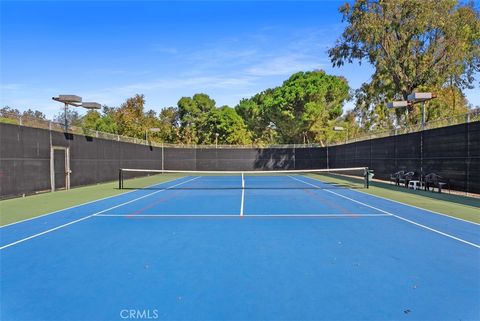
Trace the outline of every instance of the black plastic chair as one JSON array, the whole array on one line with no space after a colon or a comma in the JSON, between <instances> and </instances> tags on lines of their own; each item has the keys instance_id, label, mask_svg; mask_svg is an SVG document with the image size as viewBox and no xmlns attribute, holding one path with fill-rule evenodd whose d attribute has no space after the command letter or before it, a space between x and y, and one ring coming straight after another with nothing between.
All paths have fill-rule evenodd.
<instances>
[{"instance_id":1,"label":"black plastic chair","mask_svg":"<svg viewBox=\"0 0 480 321\"><path fill-rule=\"evenodd\" d=\"M449 180L439 175L434 173L426 174L424 179L425 185L425 190L429 192L431 187L433 192L436 186L437 189L438 187L438 193L441 193L442 189L446 187L450 187Z\"/></svg>"}]
</instances>

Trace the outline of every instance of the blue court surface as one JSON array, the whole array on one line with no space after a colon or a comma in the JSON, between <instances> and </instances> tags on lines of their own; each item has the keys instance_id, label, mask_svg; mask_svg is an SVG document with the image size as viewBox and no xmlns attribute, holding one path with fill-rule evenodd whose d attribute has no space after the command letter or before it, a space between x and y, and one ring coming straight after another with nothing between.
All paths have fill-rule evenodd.
<instances>
[{"instance_id":1,"label":"blue court surface","mask_svg":"<svg viewBox=\"0 0 480 321\"><path fill-rule=\"evenodd\" d=\"M128 319L189 320L480 320L480 229L478 224L460 220L345 188L330 188L324 183L304 176L274 177L246 177L246 188L227 188L236 177L200 177L190 176L171 181L152 188L137 190L3 227L1 231L1 320L123 320ZM295 188L275 188L286 184Z\"/></svg>"}]
</instances>

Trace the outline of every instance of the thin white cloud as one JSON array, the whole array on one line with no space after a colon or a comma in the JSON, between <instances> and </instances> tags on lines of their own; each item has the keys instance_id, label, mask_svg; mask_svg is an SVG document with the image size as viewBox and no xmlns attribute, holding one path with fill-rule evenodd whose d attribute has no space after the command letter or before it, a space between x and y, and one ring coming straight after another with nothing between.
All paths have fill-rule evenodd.
<instances>
[{"instance_id":1,"label":"thin white cloud","mask_svg":"<svg viewBox=\"0 0 480 321\"><path fill-rule=\"evenodd\" d=\"M258 52L257 50L253 49L238 49L224 49L225 44L222 44L221 47L211 48L198 51L192 53L188 56L188 60L204 62L202 61L216 61L218 62L228 60L228 61L250 57L254 57Z\"/></svg>"},{"instance_id":2,"label":"thin white cloud","mask_svg":"<svg viewBox=\"0 0 480 321\"><path fill-rule=\"evenodd\" d=\"M214 75L215 76L195 77L183 77L155 79L155 80L97 89L91 92L87 91L82 92L83 95L91 100L110 106L118 106L128 98L136 94L144 94L146 97L148 108L155 108L152 106L164 106L175 105L178 100L181 96L190 95L199 92L211 92L214 100L224 92L234 92L238 90L251 88L255 83L255 78L243 76L239 77L229 77ZM234 104L238 102L231 98L220 103L224 104Z\"/></svg>"},{"instance_id":3,"label":"thin white cloud","mask_svg":"<svg viewBox=\"0 0 480 321\"><path fill-rule=\"evenodd\" d=\"M143 91L147 90L148 91L160 89L178 89L190 87L220 88L235 86L242 86L251 85L252 79L248 77L233 77L211 76L206 76L204 77L194 77L190 78L186 77L180 78L171 78L157 79L152 81L132 84L116 88L122 91Z\"/></svg>"},{"instance_id":4,"label":"thin white cloud","mask_svg":"<svg viewBox=\"0 0 480 321\"><path fill-rule=\"evenodd\" d=\"M0 91L15 90L22 90L20 89L24 88L24 84L16 83L11 83L9 84L0 84Z\"/></svg>"},{"instance_id":5,"label":"thin white cloud","mask_svg":"<svg viewBox=\"0 0 480 321\"><path fill-rule=\"evenodd\" d=\"M206 75L204 73L225 71L251 77L288 76L296 72L323 68L327 63L325 55L328 39L332 31L325 29L320 30L310 29L296 30L289 32L277 27L264 28L258 32L237 38L223 39L216 42L207 44L203 49L195 51L184 57L185 61L191 65L188 75L193 76ZM283 43L278 43L278 35L281 31L283 34Z\"/></svg>"},{"instance_id":6,"label":"thin white cloud","mask_svg":"<svg viewBox=\"0 0 480 321\"><path fill-rule=\"evenodd\" d=\"M319 69L324 66L312 57L306 57L302 55L294 54L289 55L281 56L276 57L268 58L261 62L246 69L246 73L250 75L259 77L278 76L288 76L296 72L302 71L306 71L315 69Z\"/></svg>"},{"instance_id":7,"label":"thin white cloud","mask_svg":"<svg viewBox=\"0 0 480 321\"><path fill-rule=\"evenodd\" d=\"M153 51L168 54L176 54L179 52L177 48L173 47L167 47L160 45L154 45L153 47Z\"/></svg>"}]
</instances>

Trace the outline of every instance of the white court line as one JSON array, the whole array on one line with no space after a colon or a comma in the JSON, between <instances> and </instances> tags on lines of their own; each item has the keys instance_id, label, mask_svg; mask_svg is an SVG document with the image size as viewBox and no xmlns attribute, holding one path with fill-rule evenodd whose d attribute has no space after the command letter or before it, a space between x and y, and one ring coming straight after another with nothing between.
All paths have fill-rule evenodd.
<instances>
[{"instance_id":1,"label":"white court line","mask_svg":"<svg viewBox=\"0 0 480 321\"><path fill-rule=\"evenodd\" d=\"M351 198L327 189L322 189L325 191L359 204L369 207L390 215L399 219L415 225L431 231L450 238L458 241L472 246L480 249L480 245L476 244L454 236L447 233L443 232L413 221L378 208L369 205ZM322 187L304 181L291 176L288 177L304 183L308 185L320 188Z\"/></svg>"},{"instance_id":2,"label":"white court line","mask_svg":"<svg viewBox=\"0 0 480 321\"><path fill-rule=\"evenodd\" d=\"M359 193L360 193L376 198L378 198L397 203L406 206L415 208L428 212L438 215L444 216L453 219L458 220L475 225L480 225L480 223L473 222L468 220L456 217L446 214L431 210L423 208L413 205L405 203L395 200L384 197L377 195L367 193L359 190L354 190ZM311 177L305 177L307 178L316 181L321 182L319 179ZM466 205L468 208L472 206Z\"/></svg>"},{"instance_id":3,"label":"white court line","mask_svg":"<svg viewBox=\"0 0 480 321\"><path fill-rule=\"evenodd\" d=\"M240 212L240 216L244 216L244 198L245 190L246 189L242 188L241 201Z\"/></svg>"},{"instance_id":4,"label":"white court line","mask_svg":"<svg viewBox=\"0 0 480 321\"><path fill-rule=\"evenodd\" d=\"M306 218L311 217L349 217L353 218L358 217L379 217L392 216L389 214L246 214L242 216L245 217L302 217ZM136 215L128 214L100 214L94 216L99 217L128 217L132 218L139 217L155 217L180 218L185 217L189 218L196 217L240 217L236 214L140 214Z\"/></svg>"},{"instance_id":5,"label":"white court line","mask_svg":"<svg viewBox=\"0 0 480 321\"><path fill-rule=\"evenodd\" d=\"M382 217L389 216L391 215L383 214L248 214L243 216L248 217L287 217L285 218L292 217L301 217L305 218L312 217L348 217L352 218L361 217Z\"/></svg>"},{"instance_id":6,"label":"white court line","mask_svg":"<svg viewBox=\"0 0 480 321\"><path fill-rule=\"evenodd\" d=\"M69 207L61 209L51 212L37 216L29 218L19 221L0 226L0 229L9 226L36 219L53 214L60 212L78 207L100 201L108 199L115 197L126 195L131 193L139 191L140 189L130 191L110 196L94 200L79 204ZM153 184L146 187L147 188L149 188L158 185L164 184L178 180L185 177L179 177L181 178L177 178L159 183Z\"/></svg>"},{"instance_id":7,"label":"white court line","mask_svg":"<svg viewBox=\"0 0 480 321\"><path fill-rule=\"evenodd\" d=\"M444 216L453 219L458 220L475 225L480 225L480 223L478 223L470 221L460 218L452 216L438 212L427 209L422 208L414 205L412 205L384 197L372 194L366 193L362 191L356 190L356 192L357 192L374 197L378 198L397 203L407 206L419 209L425 211L430 212L434 214ZM313 179L315 178L310 178Z\"/></svg>"},{"instance_id":8,"label":"white court line","mask_svg":"<svg viewBox=\"0 0 480 321\"><path fill-rule=\"evenodd\" d=\"M346 198L361 205L365 206L389 215L395 215L393 214L378 208L353 199L351 199L347 197L344 198ZM304 181L289 175L290 178L298 181L311 186L316 187L320 189L327 191L325 192L330 192L332 193L343 197L343 195L333 192L327 189L324 189L317 185L312 184L308 182Z\"/></svg>"},{"instance_id":9,"label":"white court line","mask_svg":"<svg viewBox=\"0 0 480 321\"><path fill-rule=\"evenodd\" d=\"M142 196L126 202L117 205L84 217L56 227L36 234L5 245L0 248L2 250L9 247L26 241L37 237L54 231L73 224L87 219L105 212L128 204L139 200L147 197L164 191L172 188L186 183L201 177L196 177L191 179L171 186Z\"/></svg>"},{"instance_id":10,"label":"white court line","mask_svg":"<svg viewBox=\"0 0 480 321\"><path fill-rule=\"evenodd\" d=\"M395 200L384 197L377 195L367 193L359 190L354 190L359 193L360 193L376 198L378 198L397 203L406 206L419 209L423 211L429 212L438 215L444 216L453 219L461 221L475 225L480 225L480 223L473 222L468 220L456 217L446 214L427 209L423 208L413 205L405 203ZM321 182L321 181L315 178L310 177L306 177L312 180ZM470 208L472 206L466 205Z\"/></svg>"},{"instance_id":11,"label":"white court line","mask_svg":"<svg viewBox=\"0 0 480 321\"><path fill-rule=\"evenodd\" d=\"M166 217L170 218L171 217L180 217L178 218L185 217L235 217L239 217L239 215L237 214L98 214L100 215L96 215L96 217L126 217L130 218L143 217L160 217L158 218Z\"/></svg>"}]
</instances>

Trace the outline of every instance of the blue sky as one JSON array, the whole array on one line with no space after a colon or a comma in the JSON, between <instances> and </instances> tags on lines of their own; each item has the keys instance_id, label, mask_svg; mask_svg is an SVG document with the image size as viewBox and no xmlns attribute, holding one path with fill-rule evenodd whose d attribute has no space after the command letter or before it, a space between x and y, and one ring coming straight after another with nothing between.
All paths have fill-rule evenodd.
<instances>
[{"instance_id":1,"label":"blue sky","mask_svg":"<svg viewBox=\"0 0 480 321\"><path fill-rule=\"evenodd\" d=\"M60 106L50 98L59 94L78 94L86 101L94 101L116 107L135 94L146 94L147 108L158 111L163 107L175 105L179 98L201 92L209 94L219 105L235 106L241 98L248 97L267 88L277 86L295 72L322 69L332 74L345 76L354 90L370 78L373 69L365 64L360 66L356 63L340 68L333 68L326 53L344 29L338 9L344 1L273 2L249 2L216 1L211 2L109 1L49 1L1 1L1 86L0 107L7 105L23 110L30 108L40 110L51 117L59 111ZM478 89L466 92L472 105L480 105Z\"/></svg>"}]
</instances>

